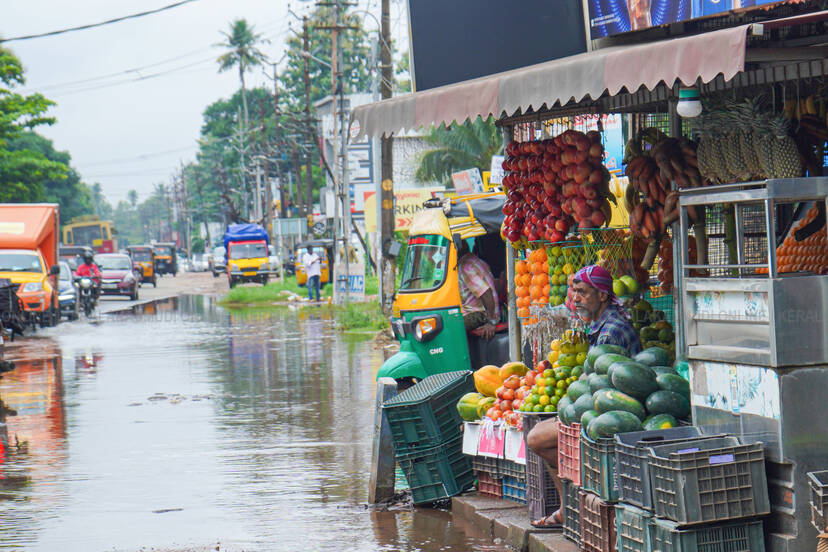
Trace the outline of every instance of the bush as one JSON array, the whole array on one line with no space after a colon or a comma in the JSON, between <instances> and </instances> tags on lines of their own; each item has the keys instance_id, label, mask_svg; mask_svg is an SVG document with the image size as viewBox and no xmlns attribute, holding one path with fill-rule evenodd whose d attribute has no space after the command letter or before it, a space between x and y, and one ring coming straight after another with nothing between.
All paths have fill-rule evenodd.
<instances>
[{"instance_id":1,"label":"bush","mask_svg":"<svg viewBox=\"0 0 828 552\"><path fill-rule=\"evenodd\" d=\"M373 301L365 303L350 303L337 308L337 324L341 329L350 330L365 330L376 331L384 329L388 327L389 321L382 313L378 302Z\"/></svg>"}]
</instances>

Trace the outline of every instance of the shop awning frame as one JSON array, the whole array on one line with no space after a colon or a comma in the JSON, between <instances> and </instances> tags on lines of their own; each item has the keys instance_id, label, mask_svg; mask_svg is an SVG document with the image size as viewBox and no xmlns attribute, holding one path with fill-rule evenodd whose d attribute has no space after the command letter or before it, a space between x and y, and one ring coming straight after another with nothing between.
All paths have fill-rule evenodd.
<instances>
[{"instance_id":1,"label":"shop awning frame","mask_svg":"<svg viewBox=\"0 0 828 552\"><path fill-rule=\"evenodd\" d=\"M643 112L659 102L664 107L669 98L676 98L678 87L698 85L704 93L726 90L735 86L763 85L790 79L828 75L828 59L814 59L776 64L745 70L749 60L748 37L751 33L762 34L765 28L775 28L828 19L828 10L795 17L733 27L700 34L640 44L611 47L425 91L405 95L355 108L351 115L351 123L358 125L357 135L381 136L419 128L493 116L503 124L556 117L572 113Z\"/></svg>"}]
</instances>

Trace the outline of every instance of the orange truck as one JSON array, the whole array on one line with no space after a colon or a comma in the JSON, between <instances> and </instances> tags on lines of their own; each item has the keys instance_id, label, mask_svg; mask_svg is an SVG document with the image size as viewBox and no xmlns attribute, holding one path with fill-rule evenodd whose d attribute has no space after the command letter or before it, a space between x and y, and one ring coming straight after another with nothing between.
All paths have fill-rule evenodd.
<instances>
[{"instance_id":1,"label":"orange truck","mask_svg":"<svg viewBox=\"0 0 828 552\"><path fill-rule=\"evenodd\" d=\"M18 287L16 292L22 303L23 310L28 314L29 321L38 323L42 326L56 325L60 318L57 278L59 273L58 257L59 235L59 206L55 204L0 204L0 279L8 279Z\"/></svg>"}]
</instances>

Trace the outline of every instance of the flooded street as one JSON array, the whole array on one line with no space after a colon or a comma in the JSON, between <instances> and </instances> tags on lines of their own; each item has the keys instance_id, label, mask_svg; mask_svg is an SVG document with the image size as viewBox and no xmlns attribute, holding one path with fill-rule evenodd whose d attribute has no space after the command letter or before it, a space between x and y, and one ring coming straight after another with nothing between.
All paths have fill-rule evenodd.
<instances>
[{"instance_id":1,"label":"flooded street","mask_svg":"<svg viewBox=\"0 0 828 552\"><path fill-rule=\"evenodd\" d=\"M19 414L7 419L9 443L0 467L0 550L224 550L473 551L505 550L471 528L454 524L450 512L426 509L374 513L366 507L372 437L374 378L383 358L370 341L336 333L329 310L316 308L225 311L208 296L188 296L144 306L139 313L106 315L97 325L83 321L62 325L16 343L7 353L18 367L0 380L0 397Z\"/></svg>"}]
</instances>

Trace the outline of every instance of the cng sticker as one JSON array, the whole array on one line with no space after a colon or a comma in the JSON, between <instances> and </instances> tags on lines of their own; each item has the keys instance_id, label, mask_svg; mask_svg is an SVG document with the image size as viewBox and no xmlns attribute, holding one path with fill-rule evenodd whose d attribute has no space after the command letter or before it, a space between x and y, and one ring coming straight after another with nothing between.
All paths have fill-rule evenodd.
<instances>
[{"instance_id":1,"label":"cng sticker","mask_svg":"<svg viewBox=\"0 0 828 552\"><path fill-rule=\"evenodd\" d=\"M444 348L443 347L439 347L439 348L430 349L429 352L432 355L442 354L444 352Z\"/></svg>"},{"instance_id":2,"label":"cng sticker","mask_svg":"<svg viewBox=\"0 0 828 552\"><path fill-rule=\"evenodd\" d=\"M452 315L457 314L459 314L459 309L450 309L448 312L448 314Z\"/></svg>"}]
</instances>

